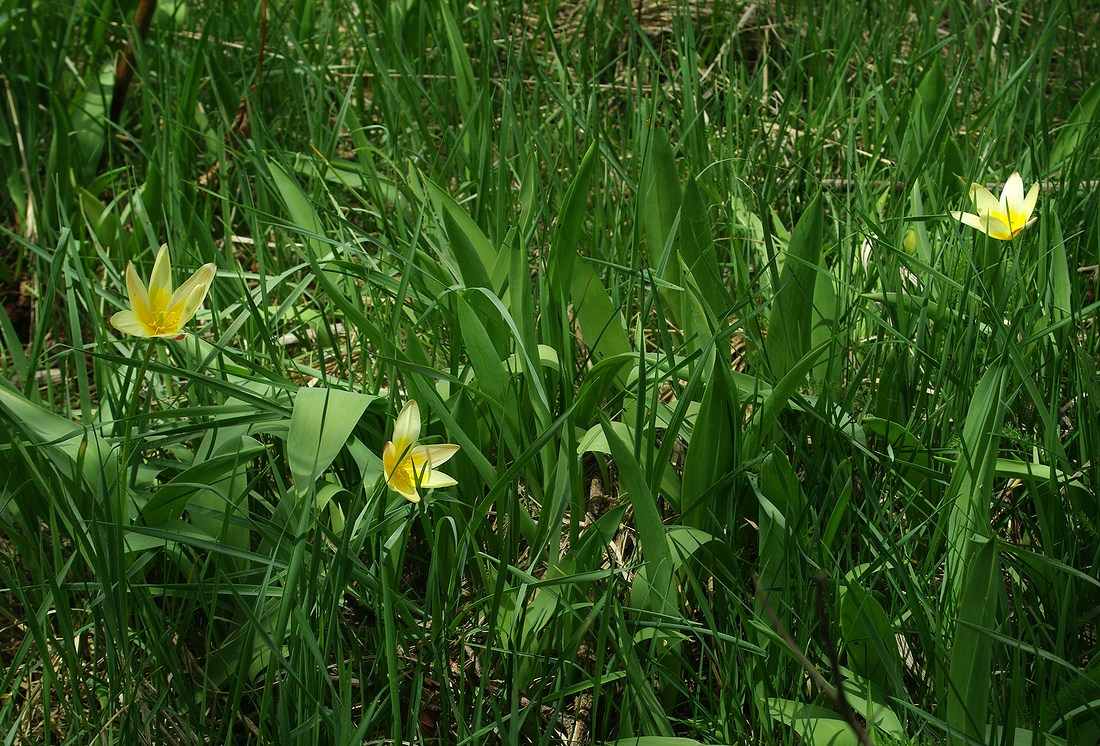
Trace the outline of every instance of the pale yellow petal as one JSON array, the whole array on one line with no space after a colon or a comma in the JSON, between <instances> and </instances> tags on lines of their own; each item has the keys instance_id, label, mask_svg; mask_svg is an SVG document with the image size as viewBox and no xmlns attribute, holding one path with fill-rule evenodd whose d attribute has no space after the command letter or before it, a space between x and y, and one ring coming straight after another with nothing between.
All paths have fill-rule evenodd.
<instances>
[{"instance_id":1,"label":"pale yellow petal","mask_svg":"<svg viewBox=\"0 0 1100 746\"><path fill-rule=\"evenodd\" d=\"M388 483L398 466L400 461L399 455L396 450L392 441L389 441L385 444L382 456L385 478Z\"/></svg>"},{"instance_id":2,"label":"pale yellow petal","mask_svg":"<svg viewBox=\"0 0 1100 746\"><path fill-rule=\"evenodd\" d=\"M1011 215L1014 212L1019 212L1024 200L1024 195L1022 178L1018 172L1013 172L1007 180L1001 195L1000 203L1002 212L1007 215Z\"/></svg>"},{"instance_id":3,"label":"pale yellow petal","mask_svg":"<svg viewBox=\"0 0 1100 746\"><path fill-rule=\"evenodd\" d=\"M140 321L147 326L152 326L153 319L150 311L148 294L145 285L137 274L132 262L128 262L126 272L126 280L128 296L132 310Z\"/></svg>"},{"instance_id":4,"label":"pale yellow petal","mask_svg":"<svg viewBox=\"0 0 1100 746\"><path fill-rule=\"evenodd\" d=\"M981 229L991 237L1000 240L1012 240L1013 233L1005 222L995 215L987 215L982 217L981 221L983 224Z\"/></svg>"},{"instance_id":5,"label":"pale yellow petal","mask_svg":"<svg viewBox=\"0 0 1100 746\"><path fill-rule=\"evenodd\" d=\"M440 444L436 445L429 445L419 446L414 449L414 458L421 459L426 459L431 468L435 468L448 460L456 453L460 450L460 446L453 444Z\"/></svg>"},{"instance_id":6,"label":"pale yellow petal","mask_svg":"<svg viewBox=\"0 0 1100 746\"><path fill-rule=\"evenodd\" d=\"M969 191L970 197L974 204L978 215L994 212L999 212L1001 208L1000 202L983 184L972 183Z\"/></svg>"},{"instance_id":7,"label":"pale yellow petal","mask_svg":"<svg viewBox=\"0 0 1100 746\"><path fill-rule=\"evenodd\" d=\"M120 332L134 336L147 338L151 336L149 329L143 324L132 310L123 310L112 315L110 319L111 325Z\"/></svg>"},{"instance_id":8,"label":"pale yellow petal","mask_svg":"<svg viewBox=\"0 0 1100 746\"><path fill-rule=\"evenodd\" d=\"M952 211L951 213L954 218L967 225L983 232L986 230L981 218L977 215L971 213L967 213Z\"/></svg>"},{"instance_id":9,"label":"pale yellow petal","mask_svg":"<svg viewBox=\"0 0 1100 746\"><path fill-rule=\"evenodd\" d=\"M411 502L416 503L420 501L420 496L415 484L404 477L403 473L399 471L399 478L389 481L389 486L403 497Z\"/></svg>"},{"instance_id":10,"label":"pale yellow petal","mask_svg":"<svg viewBox=\"0 0 1100 746\"><path fill-rule=\"evenodd\" d=\"M1035 182L1032 186L1025 197L1021 206L1021 211L1025 217L1025 223L1030 219L1031 215L1034 210L1036 205L1040 187L1039 183Z\"/></svg>"},{"instance_id":11,"label":"pale yellow petal","mask_svg":"<svg viewBox=\"0 0 1100 746\"><path fill-rule=\"evenodd\" d=\"M409 399L398 415L394 429L393 442L399 453L409 450L419 438L421 423L419 409L415 400Z\"/></svg>"},{"instance_id":12,"label":"pale yellow petal","mask_svg":"<svg viewBox=\"0 0 1100 746\"><path fill-rule=\"evenodd\" d=\"M170 296L172 291L171 264L167 248L167 245L163 245L158 252L154 264L149 283L149 291L151 295L162 291Z\"/></svg>"},{"instance_id":13,"label":"pale yellow petal","mask_svg":"<svg viewBox=\"0 0 1100 746\"><path fill-rule=\"evenodd\" d=\"M448 475L444 474L433 469L422 478L419 487L426 489L436 489L456 485L457 481Z\"/></svg>"},{"instance_id":14,"label":"pale yellow petal","mask_svg":"<svg viewBox=\"0 0 1100 746\"><path fill-rule=\"evenodd\" d=\"M216 264L209 263L204 265L192 275L189 279L173 292L168 304L169 312L179 312L180 326L189 322L203 303L216 272Z\"/></svg>"},{"instance_id":15,"label":"pale yellow petal","mask_svg":"<svg viewBox=\"0 0 1100 746\"><path fill-rule=\"evenodd\" d=\"M420 498L416 488L415 480L408 460L398 453L392 441L386 443L383 453L383 462L386 485L412 502L419 502Z\"/></svg>"}]
</instances>

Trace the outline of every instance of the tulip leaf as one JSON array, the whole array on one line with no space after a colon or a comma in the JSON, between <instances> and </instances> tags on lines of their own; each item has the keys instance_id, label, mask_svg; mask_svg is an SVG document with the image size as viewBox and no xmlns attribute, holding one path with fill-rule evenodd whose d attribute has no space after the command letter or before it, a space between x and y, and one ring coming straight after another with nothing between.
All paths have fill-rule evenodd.
<instances>
[{"instance_id":1,"label":"tulip leaf","mask_svg":"<svg viewBox=\"0 0 1100 746\"><path fill-rule=\"evenodd\" d=\"M680 251L683 264L694 279L714 317L720 319L727 313L732 303L731 296L723 284L711 230L708 206L695 178L688 178L684 188L681 206L680 229Z\"/></svg>"},{"instance_id":2,"label":"tulip leaf","mask_svg":"<svg viewBox=\"0 0 1100 746\"><path fill-rule=\"evenodd\" d=\"M65 139L72 138L76 145L71 149L77 160L77 182L83 182L85 178L92 175L106 144L108 133L106 115L110 99L113 95L115 78L115 64L109 61L100 67L97 75L89 76L87 84L75 98L71 116L71 133Z\"/></svg>"},{"instance_id":3,"label":"tulip leaf","mask_svg":"<svg viewBox=\"0 0 1100 746\"><path fill-rule=\"evenodd\" d=\"M1068 746L1066 740L1045 732L1039 732L1020 727L1014 727L1009 736L1005 726L998 726L986 725L986 735L982 743L991 744L1004 744L1008 746L1033 746L1038 743L1047 746ZM1094 725L1089 732L1091 737L1087 736L1082 738L1082 734L1074 734L1078 737L1073 743L1096 743L1100 737L1100 728ZM1089 719L1096 723L1095 713L1100 701L1095 701L1081 709L1089 714Z\"/></svg>"},{"instance_id":4,"label":"tulip leaf","mask_svg":"<svg viewBox=\"0 0 1100 746\"><path fill-rule=\"evenodd\" d=\"M725 506L715 503L727 503L732 500L730 483L724 479L732 467L735 442L739 430L740 408L736 399L736 387L728 381L726 361L715 357L711 375L706 387L692 431L684 464L681 500L684 524L698 528L710 528L708 516L726 516Z\"/></svg>"},{"instance_id":5,"label":"tulip leaf","mask_svg":"<svg viewBox=\"0 0 1100 746\"><path fill-rule=\"evenodd\" d=\"M816 362L819 356L831 347L831 342L826 342L810 350L770 391L764 388L755 395L764 397L762 404L754 413L752 422L742 450L746 458L755 458L761 447L773 434L773 429L778 420L780 413L791 406L791 397L795 395L802 385L806 375ZM742 389L748 396L753 396L747 382ZM744 379L734 374L733 379L740 384Z\"/></svg>"},{"instance_id":6,"label":"tulip leaf","mask_svg":"<svg viewBox=\"0 0 1100 746\"><path fill-rule=\"evenodd\" d=\"M805 514L809 504L797 475L787 457L781 450L775 448L762 460L760 468L760 489L771 502L782 512L791 527L807 526Z\"/></svg>"},{"instance_id":7,"label":"tulip leaf","mask_svg":"<svg viewBox=\"0 0 1100 746\"><path fill-rule=\"evenodd\" d=\"M821 535L823 545L831 550L836 546L837 537L842 536L840 529L848 515L848 509L854 490L851 459L844 459L834 467L834 472L829 483L828 493L829 497L827 501L829 516Z\"/></svg>"},{"instance_id":8,"label":"tulip leaf","mask_svg":"<svg viewBox=\"0 0 1100 746\"><path fill-rule=\"evenodd\" d=\"M581 163L566 192L558 213L555 230L551 240L550 255L548 264L549 282L561 301L566 302L571 288L570 281L579 251L581 232L587 219L590 187L598 152L597 144L593 143L583 157Z\"/></svg>"},{"instance_id":9,"label":"tulip leaf","mask_svg":"<svg viewBox=\"0 0 1100 746\"><path fill-rule=\"evenodd\" d=\"M81 474L86 484L94 489L111 488L116 484L119 468L117 452L93 428L85 427L30 402L24 396L10 388L7 382L0 378L0 417L9 423L4 429L21 430L30 442L40 446L49 454L56 468L65 476L72 477L77 473Z\"/></svg>"},{"instance_id":10,"label":"tulip leaf","mask_svg":"<svg viewBox=\"0 0 1100 746\"><path fill-rule=\"evenodd\" d=\"M660 613L672 613L674 593L672 558L668 543L666 529L657 507L656 496L650 488L642 467L611 421L601 415L601 423L619 475L621 487L634 508L634 518L647 571L648 584L645 593L632 594L631 603L632 607L647 609Z\"/></svg>"},{"instance_id":11,"label":"tulip leaf","mask_svg":"<svg viewBox=\"0 0 1100 746\"><path fill-rule=\"evenodd\" d=\"M548 266L549 284L558 297L564 300L567 294L573 305L574 318L594 362L617 354L632 352L622 315L614 305L603 284L590 264L579 252L581 230L586 219L589 188L596 161L597 151L594 143L582 159L581 165L566 194L559 212L557 229L552 239L551 254Z\"/></svg>"},{"instance_id":12,"label":"tulip leaf","mask_svg":"<svg viewBox=\"0 0 1100 746\"><path fill-rule=\"evenodd\" d=\"M691 738L670 736L641 736L637 737L624 738L611 742L606 742L603 746L702 746L702 742L696 740Z\"/></svg>"},{"instance_id":13,"label":"tulip leaf","mask_svg":"<svg viewBox=\"0 0 1100 746\"><path fill-rule=\"evenodd\" d=\"M840 383L841 366L837 362L840 357L837 347L839 343L836 331L839 325L837 310L837 289L840 285L836 277L827 268L821 267L817 274L812 307L810 343L813 348L830 342L833 354L826 355L814 366L813 377L818 385L836 391Z\"/></svg>"},{"instance_id":14,"label":"tulip leaf","mask_svg":"<svg viewBox=\"0 0 1100 746\"><path fill-rule=\"evenodd\" d=\"M949 744L964 744L969 742L964 736L981 741L985 734L994 678L991 635L996 619L1001 573L995 541L982 536L973 535L967 545L958 549L966 552L954 637L952 644L948 672L946 721L960 735L950 735Z\"/></svg>"},{"instance_id":15,"label":"tulip leaf","mask_svg":"<svg viewBox=\"0 0 1100 746\"><path fill-rule=\"evenodd\" d=\"M228 442L220 448L218 454L199 462L184 470L160 487L153 496L140 510L144 524L148 526L169 526L178 519L190 500L204 492L216 492L228 488L235 471L265 450L262 444L251 438L239 438L234 442ZM233 497L226 493L217 495L218 502L223 505Z\"/></svg>"},{"instance_id":16,"label":"tulip leaf","mask_svg":"<svg viewBox=\"0 0 1100 746\"><path fill-rule=\"evenodd\" d=\"M329 466L344 447L369 404L378 397L336 389L302 387L295 396L287 442L287 454L296 490L299 496L307 495L313 488L317 479Z\"/></svg>"},{"instance_id":17,"label":"tulip leaf","mask_svg":"<svg viewBox=\"0 0 1100 746\"><path fill-rule=\"evenodd\" d=\"M848 654L848 665L856 675L866 679L884 691L904 690L904 683L901 677L902 664L890 619L880 604L871 592L856 584L849 584L842 590L839 619L841 638Z\"/></svg>"},{"instance_id":18,"label":"tulip leaf","mask_svg":"<svg viewBox=\"0 0 1100 746\"><path fill-rule=\"evenodd\" d=\"M678 323L681 316L681 302L675 294L680 292L680 264L677 257L676 239L682 199L682 192L673 154L666 131L655 127L648 132L644 164L639 188L640 220L647 249L650 268L665 285L657 289L666 314ZM692 235L697 242L700 237Z\"/></svg>"},{"instance_id":19,"label":"tulip leaf","mask_svg":"<svg viewBox=\"0 0 1100 746\"><path fill-rule=\"evenodd\" d=\"M457 295L457 302L459 326L462 332L462 341L476 375L480 390L499 406L504 406L509 376L482 320L489 317L485 314L475 312L470 301L461 295Z\"/></svg>"},{"instance_id":20,"label":"tulip leaf","mask_svg":"<svg viewBox=\"0 0 1100 746\"><path fill-rule=\"evenodd\" d=\"M479 287L499 290L499 284L490 279L496 276L495 271L498 255L491 242L474 220L447 192L429 180L424 179L425 189L445 230L448 241L447 245L442 247L444 259L455 278L468 288ZM508 262L504 262L504 270Z\"/></svg>"},{"instance_id":21,"label":"tulip leaf","mask_svg":"<svg viewBox=\"0 0 1100 746\"><path fill-rule=\"evenodd\" d=\"M1052 324L1072 317L1072 284L1066 245L1057 215L1052 214L1049 220L1043 220L1043 236L1048 237L1046 242L1050 247L1047 285L1049 289L1048 294L1049 314ZM1057 336L1064 338L1065 334Z\"/></svg>"},{"instance_id":22,"label":"tulip leaf","mask_svg":"<svg viewBox=\"0 0 1100 746\"><path fill-rule=\"evenodd\" d=\"M859 746L858 737L845 720L835 712L817 706L800 703L786 699L772 698L767 701L769 714L774 720L791 728L798 734L801 743L811 746Z\"/></svg>"},{"instance_id":23,"label":"tulip leaf","mask_svg":"<svg viewBox=\"0 0 1100 746\"><path fill-rule=\"evenodd\" d=\"M989 368L979 381L973 393L963 426L959 457L947 489L945 500L949 508L947 512L947 550L944 582L948 600L957 598L964 570L960 566L974 532L989 532L989 506L993 497L993 478L997 458L1000 432L1005 410L1003 402L1006 374L1005 370L997 365Z\"/></svg>"},{"instance_id":24,"label":"tulip leaf","mask_svg":"<svg viewBox=\"0 0 1100 746\"><path fill-rule=\"evenodd\" d=\"M623 353L631 353L631 347L621 312L615 307L603 284L589 263L583 260L573 263L571 290L575 319L594 362Z\"/></svg>"},{"instance_id":25,"label":"tulip leaf","mask_svg":"<svg viewBox=\"0 0 1100 746\"><path fill-rule=\"evenodd\" d=\"M773 378L778 381L794 368L810 349L816 286L823 236L824 215L820 192L810 204L794 228L783 261L783 268L771 307L768 330L764 345L765 352Z\"/></svg>"},{"instance_id":26,"label":"tulip leaf","mask_svg":"<svg viewBox=\"0 0 1100 746\"><path fill-rule=\"evenodd\" d=\"M761 464L757 495L759 510L757 521L759 532L758 552L759 556L758 584L785 626L789 626L789 608L795 603L790 592L792 581L792 559L799 529L805 510L806 499L797 478L785 455L776 450L766 456Z\"/></svg>"},{"instance_id":27,"label":"tulip leaf","mask_svg":"<svg viewBox=\"0 0 1100 746\"><path fill-rule=\"evenodd\" d=\"M222 544L246 552L251 545L245 502L247 498L248 480L247 465L251 460L240 459L233 469L194 494L187 504L190 521L194 526ZM249 425L241 424L218 428L208 432L196 455L196 459L248 451L261 444L246 435ZM232 558L239 569L244 569L242 561L238 558Z\"/></svg>"}]
</instances>

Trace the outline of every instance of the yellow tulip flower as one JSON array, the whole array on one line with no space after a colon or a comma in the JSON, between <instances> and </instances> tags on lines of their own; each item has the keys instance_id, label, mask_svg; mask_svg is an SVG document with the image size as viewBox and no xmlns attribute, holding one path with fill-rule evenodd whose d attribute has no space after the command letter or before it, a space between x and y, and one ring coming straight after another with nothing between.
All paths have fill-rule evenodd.
<instances>
[{"instance_id":1,"label":"yellow tulip flower","mask_svg":"<svg viewBox=\"0 0 1100 746\"><path fill-rule=\"evenodd\" d=\"M981 184L971 183L970 196L977 210L977 214L952 211L951 214L954 218L999 240L1011 240L1026 227L1036 220L1030 217L1036 205L1040 184L1034 183L1025 196L1022 179L1018 172L1014 172L1006 182L999 200Z\"/></svg>"},{"instance_id":2,"label":"yellow tulip flower","mask_svg":"<svg viewBox=\"0 0 1100 746\"><path fill-rule=\"evenodd\" d=\"M178 288L173 289L170 260L166 246L162 246L156 257L147 290L130 261L127 265L126 282L131 308L114 314L109 321L116 329L126 334L147 338L161 337L179 339L183 338L182 327L192 319L204 300L216 271L216 265L212 263L205 264Z\"/></svg>"},{"instance_id":3,"label":"yellow tulip flower","mask_svg":"<svg viewBox=\"0 0 1100 746\"><path fill-rule=\"evenodd\" d=\"M415 503L420 501L419 488L432 489L458 484L453 478L434 469L449 459L461 448L457 445L447 444L421 446L417 444L420 434L421 423L418 405L414 400L409 400L398 415L392 440L386 443L382 456L386 482L388 486L408 500Z\"/></svg>"}]
</instances>

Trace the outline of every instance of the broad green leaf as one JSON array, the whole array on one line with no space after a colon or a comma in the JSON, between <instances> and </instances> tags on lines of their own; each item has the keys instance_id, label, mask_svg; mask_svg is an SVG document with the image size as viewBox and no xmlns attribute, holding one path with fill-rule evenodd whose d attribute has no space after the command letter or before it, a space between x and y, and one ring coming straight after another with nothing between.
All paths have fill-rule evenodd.
<instances>
[{"instance_id":1,"label":"broad green leaf","mask_svg":"<svg viewBox=\"0 0 1100 746\"><path fill-rule=\"evenodd\" d=\"M826 524L822 534L822 541L825 547L831 550L835 549L837 539L845 535L841 531L841 526L849 527L845 520L848 516L848 510L854 490L851 458L846 458L836 465L829 484L827 507L822 509L822 516L828 516Z\"/></svg>"},{"instance_id":2,"label":"broad green leaf","mask_svg":"<svg viewBox=\"0 0 1100 746\"><path fill-rule=\"evenodd\" d=\"M594 362L623 353L628 353L632 350L621 313L612 303L610 296L588 262L581 260L574 263L572 269L571 294L575 317L585 343L593 357Z\"/></svg>"},{"instance_id":3,"label":"broad green leaf","mask_svg":"<svg viewBox=\"0 0 1100 746\"><path fill-rule=\"evenodd\" d=\"M506 393L509 377L508 372L498 355L496 348L492 343L479 315L475 313L470 304L461 294L457 296L458 319L465 350L469 357L479 384L478 388L502 407L506 402Z\"/></svg>"},{"instance_id":4,"label":"broad green leaf","mask_svg":"<svg viewBox=\"0 0 1100 746\"><path fill-rule=\"evenodd\" d=\"M608 426L599 425L593 426L579 439L577 451L578 456L588 452L611 454L611 448L608 438L607 429L614 430L620 439L625 443L631 443L634 439L633 433L629 426L620 421L611 421Z\"/></svg>"},{"instance_id":5,"label":"broad green leaf","mask_svg":"<svg viewBox=\"0 0 1100 746\"><path fill-rule=\"evenodd\" d=\"M445 230L448 242L444 248L445 254L444 259L455 278L468 288L479 287L497 291L491 280L495 273L498 253L488 238L474 220L446 191L427 179L423 179L425 189Z\"/></svg>"},{"instance_id":6,"label":"broad green leaf","mask_svg":"<svg viewBox=\"0 0 1100 746\"><path fill-rule=\"evenodd\" d=\"M907 483L921 486L913 495L910 504L913 510L915 520L923 522L934 515L944 489L943 480L940 476L940 469L932 457L932 451L900 423L875 417L864 417L860 422L866 430L883 438L889 447L888 456L893 467Z\"/></svg>"},{"instance_id":7,"label":"broad green leaf","mask_svg":"<svg viewBox=\"0 0 1100 746\"><path fill-rule=\"evenodd\" d=\"M690 556L692 556L700 547L717 538L713 535L703 531L685 526L672 525L667 527L667 535L671 557L673 562L674 569L679 569Z\"/></svg>"},{"instance_id":8,"label":"broad green leaf","mask_svg":"<svg viewBox=\"0 0 1100 746\"><path fill-rule=\"evenodd\" d=\"M295 396L287 442L287 455L296 490L299 496L307 495L314 487L316 480L329 466L346 444L368 405L378 397L335 389L302 387Z\"/></svg>"},{"instance_id":9,"label":"broad green leaf","mask_svg":"<svg viewBox=\"0 0 1100 746\"><path fill-rule=\"evenodd\" d=\"M233 470L193 495L187 506L188 514L192 525L223 544L246 552L251 545L247 511L248 475L247 462L240 461ZM235 425L208 430L202 445L197 451L197 457L208 453L213 457L245 451L262 444L245 434L248 430L248 425ZM239 558L236 562L238 569L245 569Z\"/></svg>"},{"instance_id":10,"label":"broad green leaf","mask_svg":"<svg viewBox=\"0 0 1100 746\"><path fill-rule=\"evenodd\" d=\"M666 528L658 510L655 496L649 486L641 466L611 421L601 415L601 423L616 466L624 493L634 507L634 519L638 532L642 553L650 582L645 594L631 595L631 606L647 609L660 613L671 613L674 607L675 595L672 560L667 538Z\"/></svg>"},{"instance_id":11,"label":"broad green leaf","mask_svg":"<svg viewBox=\"0 0 1100 746\"><path fill-rule=\"evenodd\" d=\"M199 462L183 471L158 489L151 499L143 506L141 513L145 526L169 526L178 519L184 508L193 497L205 491L217 490L221 482L227 488L235 471L266 450L262 444L251 438L241 438L237 444L230 443L220 450L220 454ZM234 495L224 494L218 496L222 504L233 500Z\"/></svg>"},{"instance_id":12,"label":"broad green leaf","mask_svg":"<svg viewBox=\"0 0 1100 746\"><path fill-rule=\"evenodd\" d=\"M1041 733L1020 727L1015 727L1009 740L1004 739L1004 727L989 725L986 730L986 736L983 742L989 744L1005 744L1009 746L1035 746L1040 743L1044 746L1067 746L1067 740L1049 734L1045 732ZM1100 702L1095 702L1091 709L1095 712L1100 706ZM1083 739L1075 743L1087 743Z\"/></svg>"},{"instance_id":13,"label":"broad green leaf","mask_svg":"<svg viewBox=\"0 0 1100 746\"><path fill-rule=\"evenodd\" d=\"M913 247L918 258L928 266L932 266L933 260L933 252L926 221L918 219L926 215L923 200L923 193L922 184L914 183L910 191L910 209L909 216L911 220L909 229L913 237Z\"/></svg>"},{"instance_id":14,"label":"broad green leaf","mask_svg":"<svg viewBox=\"0 0 1100 746\"><path fill-rule=\"evenodd\" d=\"M770 452L760 464L760 489L764 494L785 516L789 525L793 527L801 526L806 527L805 518L808 502L799 480L786 455L776 447Z\"/></svg>"},{"instance_id":15,"label":"broad green leaf","mask_svg":"<svg viewBox=\"0 0 1100 746\"><path fill-rule=\"evenodd\" d=\"M985 736L995 673L992 666L992 638L989 632L995 628L1002 576L995 542L983 536L971 535L967 546L954 638L950 646L950 660L948 672L946 722L958 732L980 741ZM962 736L949 736L949 743L962 745L968 743Z\"/></svg>"},{"instance_id":16,"label":"broad green leaf","mask_svg":"<svg viewBox=\"0 0 1100 746\"><path fill-rule=\"evenodd\" d=\"M104 205L97 197L82 187L76 187L76 193L85 216L100 242L105 245L121 251L124 256L133 258L138 246L131 231L124 226L113 206Z\"/></svg>"},{"instance_id":17,"label":"broad green leaf","mask_svg":"<svg viewBox=\"0 0 1100 746\"><path fill-rule=\"evenodd\" d=\"M615 387L626 382L630 371L637 367L638 356L628 350L595 362L584 378L576 397L574 408L575 422L583 424L591 423L596 417L596 413L604 400Z\"/></svg>"},{"instance_id":18,"label":"broad green leaf","mask_svg":"<svg viewBox=\"0 0 1100 746\"><path fill-rule=\"evenodd\" d=\"M810 350L813 321L814 296L822 246L824 217L822 198L820 192L809 205L795 227L785 254L783 268L770 310L768 330L764 345L765 352L773 379L778 381L788 374Z\"/></svg>"},{"instance_id":19,"label":"broad green leaf","mask_svg":"<svg viewBox=\"0 0 1100 746\"><path fill-rule=\"evenodd\" d=\"M0 413L11 425L6 425L22 431L31 443L42 446L60 472L71 477L79 472L90 488L113 488L117 483L119 467L117 452L94 429L83 426L34 404L12 389L6 381L0 380Z\"/></svg>"},{"instance_id":20,"label":"broad green leaf","mask_svg":"<svg viewBox=\"0 0 1100 746\"><path fill-rule=\"evenodd\" d=\"M572 286L573 269L578 257L582 230L588 218L588 201L591 182L598 154L597 143L593 142L583 157L578 170L572 180L560 206L554 233L552 237L548 265L549 281L561 303L569 302Z\"/></svg>"},{"instance_id":21,"label":"broad green leaf","mask_svg":"<svg viewBox=\"0 0 1100 746\"><path fill-rule=\"evenodd\" d=\"M703 298L714 318L721 319L728 313L733 301L722 281L711 230L709 212L695 178L688 178L683 192L679 224L681 264L700 290Z\"/></svg>"},{"instance_id":22,"label":"broad green leaf","mask_svg":"<svg viewBox=\"0 0 1100 746\"><path fill-rule=\"evenodd\" d=\"M953 599L957 598L964 576L963 558L968 554L973 535L977 532L986 536L989 532L989 506L993 497L993 478L1005 408L1003 403L1006 374L1002 367L995 365L988 369L979 381L973 393L963 426L959 457L945 495L947 506L947 539L944 587L948 608L952 608Z\"/></svg>"},{"instance_id":23,"label":"broad green leaf","mask_svg":"<svg viewBox=\"0 0 1100 746\"><path fill-rule=\"evenodd\" d=\"M1057 215L1052 213L1049 220L1044 221L1042 235L1050 246L1046 301L1049 308L1048 316L1051 323L1056 324L1071 317L1072 291L1072 284L1066 245ZM1064 334L1058 336L1064 339Z\"/></svg>"},{"instance_id":24,"label":"broad green leaf","mask_svg":"<svg viewBox=\"0 0 1100 746\"><path fill-rule=\"evenodd\" d=\"M836 391L840 387L842 348L838 331L837 306L837 288L841 286L832 272L822 265L816 277L811 318L810 345L815 347L832 342L831 349L832 354L826 355L813 367L813 378L818 386L826 391Z\"/></svg>"},{"instance_id":25,"label":"broad green leaf","mask_svg":"<svg viewBox=\"0 0 1100 746\"><path fill-rule=\"evenodd\" d=\"M670 525L666 527L669 551L673 573L678 572L687 560L699 549L716 538L712 535L700 530L683 526ZM653 590L649 581L649 566L642 566L635 575L631 588L632 600L649 598ZM653 629L647 628L638 633L635 639L650 639ZM683 641L682 637L669 635L666 639Z\"/></svg>"},{"instance_id":26,"label":"broad green leaf","mask_svg":"<svg viewBox=\"0 0 1100 746\"><path fill-rule=\"evenodd\" d=\"M919 113L927 127L931 128L937 118L939 111L945 102L954 98L953 94L948 97L947 92L947 81L939 57L934 56L928 69L923 76L917 88L919 99L914 99L919 108L914 107Z\"/></svg>"},{"instance_id":27,"label":"broad green leaf","mask_svg":"<svg viewBox=\"0 0 1100 746\"><path fill-rule=\"evenodd\" d=\"M904 684L901 678L902 664L890 619L872 593L858 584L850 583L843 588L840 603L840 639L848 654L848 665L856 675L866 679L886 692L904 691Z\"/></svg>"},{"instance_id":28,"label":"broad green leaf","mask_svg":"<svg viewBox=\"0 0 1100 746\"><path fill-rule=\"evenodd\" d=\"M676 291L670 289L680 287L680 266L677 255L676 229L682 200L682 192L674 158L667 134L662 128L649 129L639 191L639 217L645 239L650 268L667 287L658 290L666 313L676 322L680 322L681 302Z\"/></svg>"},{"instance_id":29,"label":"broad green leaf","mask_svg":"<svg viewBox=\"0 0 1100 746\"><path fill-rule=\"evenodd\" d=\"M518 224L520 236L526 236L531 226L536 204L536 188L538 184L538 162L537 153L528 153L523 170L518 199L520 207L520 219ZM561 227L560 221L566 216L563 209L559 215L559 231ZM596 152L595 143L590 148L589 152Z\"/></svg>"},{"instance_id":30,"label":"broad green leaf","mask_svg":"<svg viewBox=\"0 0 1100 746\"><path fill-rule=\"evenodd\" d=\"M889 291L891 292L872 292L861 294L862 298L875 302L893 306L898 309L914 314L924 313L932 320L946 324L964 324L964 316L953 309L929 304L926 298L912 295L908 293ZM981 324L980 329L984 332L988 331L988 325Z\"/></svg>"},{"instance_id":31,"label":"broad green leaf","mask_svg":"<svg viewBox=\"0 0 1100 746\"><path fill-rule=\"evenodd\" d=\"M464 117L470 117L476 101L477 92L472 64L464 43L459 26L448 5L444 3L439 5L438 9L443 18L456 86L459 104Z\"/></svg>"},{"instance_id":32,"label":"broad green leaf","mask_svg":"<svg viewBox=\"0 0 1100 746\"><path fill-rule=\"evenodd\" d=\"M723 479L729 474L735 458L735 443L739 428L741 415L736 399L736 387L731 385L726 374L728 367L726 361L715 356L710 380L707 384L691 434L684 464L681 491L681 506L684 524L698 528L710 528L708 516L725 515L725 510L715 511L714 502L731 500L731 487L728 481L723 484Z\"/></svg>"},{"instance_id":33,"label":"broad green leaf","mask_svg":"<svg viewBox=\"0 0 1100 746\"><path fill-rule=\"evenodd\" d=\"M750 460L757 457L762 447L766 447L781 412L791 406L791 399L802 386L806 375L816 362L819 356L829 349L831 342L827 342L811 350L770 390L764 389L758 393L765 394L763 402L754 413L744 445L743 456ZM753 384L742 377L735 375L733 380L748 394Z\"/></svg>"},{"instance_id":34,"label":"broad green leaf","mask_svg":"<svg viewBox=\"0 0 1100 746\"><path fill-rule=\"evenodd\" d=\"M807 746L859 746L858 737L849 725L836 713L821 707L799 703L788 699L773 698L767 700L769 714L776 721L793 729Z\"/></svg>"},{"instance_id":35,"label":"broad green leaf","mask_svg":"<svg viewBox=\"0 0 1100 746\"><path fill-rule=\"evenodd\" d=\"M108 136L107 117L109 102L113 95L115 78L115 64L109 61L102 64L97 74L88 78L86 87L78 93L73 103L71 119L72 132L63 134L67 138L71 137L74 141L73 155L79 167L76 176L78 183L82 183L86 178L91 176L98 163Z\"/></svg>"},{"instance_id":36,"label":"broad green leaf","mask_svg":"<svg viewBox=\"0 0 1100 746\"><path fill-rule=\"evenodd\" d=\"M757 521L759 535L758 554L758 585L785 626L789 627L790 609L797 603L792 594L793 569L792 565L800 537L806 535L806 527L802 525L806 501L799 482L784 454L775 449L761 463L757 494L759 506ZM758 607L758 612L763 616L763 609ZM761 607L764 601L758 601L757 606Z\"/></svg>"}]
</instances>

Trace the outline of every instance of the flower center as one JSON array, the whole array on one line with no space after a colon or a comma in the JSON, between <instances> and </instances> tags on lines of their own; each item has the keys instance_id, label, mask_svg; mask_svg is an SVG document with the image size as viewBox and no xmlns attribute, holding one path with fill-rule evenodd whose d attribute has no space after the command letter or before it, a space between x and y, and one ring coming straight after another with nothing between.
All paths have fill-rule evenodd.
<instances>
[{"instance_id":1,"label":"flower center","mask_svg":"<svg viewBox=\"0 0 1100 746\"><path fill-rule=\"evenodd\" d=\"M418 466L410 455L406 455L396 469L401 471L403 479L410 485L418 487L427 476L430 468L426 460Z\"/></svg>"},{"instance_id":2,"label":"flower center","mask_svg":"<svg viewBox=\"0 0 1100 746\"><path fill-rule=\"evenodd\" d=\"M161 289L153 293L150 298L150 325L154 335L172 333L178 331L180 323L180 311L168 309L169 294Z\"/></svg>"}]
</instances>

